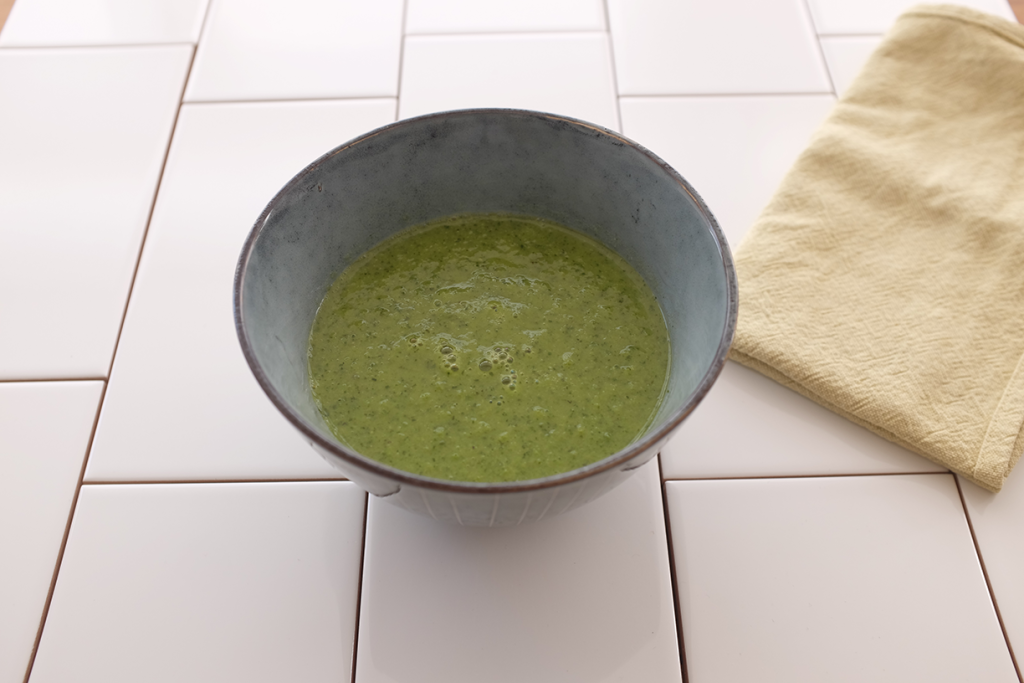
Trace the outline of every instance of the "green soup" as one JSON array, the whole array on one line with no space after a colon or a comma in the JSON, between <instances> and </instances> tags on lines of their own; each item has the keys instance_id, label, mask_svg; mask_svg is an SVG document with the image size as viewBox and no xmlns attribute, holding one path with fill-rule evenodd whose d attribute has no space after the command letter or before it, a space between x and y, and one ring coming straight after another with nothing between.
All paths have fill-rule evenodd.
<instances>
[{"instance_id":1,"label":"green soup","mask_svg":"<svg viewBox=\"0 0 1024 683\"><path fill-rule=\"evenodd\" d=\"M498 482L538 478L574 469L618 452L645 431L663 399L669 364L669 336L659 306L643 279L618 256L589 237L547 221L515 215L459 215L403 231L358 258L332 285L319 308L310 336L309 369L312 392L328 425L341 441L365 456L405 471L441 479L480 482Z\"/></svg>"}]
</instances>

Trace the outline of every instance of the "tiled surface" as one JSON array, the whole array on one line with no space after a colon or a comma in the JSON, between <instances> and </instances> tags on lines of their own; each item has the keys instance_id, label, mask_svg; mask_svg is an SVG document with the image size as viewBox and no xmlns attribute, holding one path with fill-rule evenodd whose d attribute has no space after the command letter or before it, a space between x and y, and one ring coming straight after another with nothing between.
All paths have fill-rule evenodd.
<instances>
[{"instance_id":1,"label":"tiled surface","mask_svg":"<svg viewBox=\"0 0 1024 683\"><path fill-rule=\"evenodd\" d=\"M0 558L0 644L0 683L20 683L26 672L68 520L103 389L103 383L98 381L70 382L0 383Z\"/></svg>"},{"instance_id":2,"label":"tiled surface","mask_svg":"<svg viewBox=\"0 0 1024 683\"><path fill-rule=\"evenodd\" d=\"M881 41L881 37L875 36L845 36L843 37L825 37L821 39L822 48L830 74L836 90L836 94L841 97L854 80L872 53Z\"/></svg>"},{"instance_id":3,"label":"tiled surface","mask_svg":"<svg viewBox=\"0 0 1024 683\"><path fill-rule=\"evenodd\" d=\"M1009 652L1024 653L1024 595L1020 588L1024 474L994 497L946 472L745 368L729 363L717 384L660 456L621 487L577 511L527 527L484 530L446 528L365 496L320 460L263 396L241 357L230 314L233 270L246 232L275 191L305 164L344 141L400 117L459 107L504 106L551 110L623 131L675 166L706 199L734 244L738 242L904 3L844 0L746 0L727 6L693 0L578 0L475 3L464 0L323 1L18 0L0 40L0 576L0 683L43 681L229 680L481 681L957 680L1020 681ZM974 0L976 6L1010 17L1003 0ZM77 491L68 544L56 564Z\"/></svg>"},{"instance_id":4,"label":"tiled surface","mask_svg":"<svg viewBox=\"0 0 1024 683\"><path fill-rule=\"evenodd\" d=\"M834 95L623 98L621 104L624 134L656 152L696 188L718 221L731 245L737 245L769 199L780 181L832 107Z\"/></svg>"},{"instance_id":5,"label":"tiled surface","mask_svg":"<svg viewBox=\"0 0 1024 683\"><path fill-rule=\"evenodd\" d=\"M944 472L944 468L914 454L831 412L806 398L750 369L729 360L711 391L661 452L664 477L675 479L932 472Z\"/></svg>"},{"instance_id":6,"label":"tiled surface","mask_svg":"<svg viewBox=\"0 0 1024 683\"><path fill-rule=\"evenodd\" d=\"M1020 543L1024 535L1024 478L1010 478L999 495L990 493L962 480L961 485L965 502L981 552L982 559L997 599L997 605L1003 620L1010 642L1019 658L1024 652L1024 586L1019 578L1024 574L1024 544Z\"/></svg>"},{"instance_id":7,"label":"tiled surface","mask_svg":"<svg viewBox=\"0 0 1024 683\"><path fill-rule=\"evenodd\" d=\"M0 337L0 379L104 377L108 372L142 239L192 51L188 46L124 48L0 50L0 188L0 317L5 332Z\"/></svg>"},{"instance_id":8,"label":"tiled surface","mask_svg":"<svg viewBox=\"0 0 1024 683\"><path fill-rule=\"evenodd\" d=\"M18 0L0 34L0 46L122 45L164 43L195 43L198 39L208 0Z\"/></svg>"},{"instance_id":9,"label":"tiled surface","mask_svg":"<svg viewBox=\"0 0 1024 683\"><path fill-rule=\"evenodd\" d=\"M599 31L605 29L604 3L600 0L496 0L488 2L473 0L409 0L407 4L406 34L492 33L500 32L577 31Z\"/></svg>"},{"instance_id":10,"label":"tiled surface","mask_svg":"<svg viewBox=\"0 0 1024 683\"><path fill-rule=\"evenodd\" d=\"M830 92L831 88L820 55L810 18L803 0L741 0L731 3L655 0L608 0L609 16L615 52L620 95L681 95L685 94Z\"/></svg>"},{"instance_id":11,"label":"tiled surface","mask_svg":"<svg viewBox=\"0 0 1024 683\"><path fill-rule=\"evenodd\" d=\"M338 476L276 411L257 384L241 354L231 313L233 276L243 241L268 200L289 178L315 158L356 135L394 120L394 99L368 101L189 105L183 106L135 284L87 472L89 481L249 479Z\"/></svg>"},{"instance_id":12,"label":"tiled surface","mask_svg":"<svg viewBox=\"0 0 1024 683\"><path fill-rule=\"evenodd\" d=\"M185 96L186 101L207 101L395 96L397 92L399 49L401 37L402 0L376 0L370 3L359 0L294 0L284 3L273 0L214 0L197 51L196 60Z\"/></svg>"},{"instance_id":13,"label":"tiled surface","mask_svg":"<svg viewBox=\"0 0 1024 683\"><path fill-rule=\"evenodd\" d=\"M952 475L936 475L728 481L668 482L667 493L688 670L691 681L872 681L877 682L978 680L1013 683L1017 678L989 596Z\"/></svg>"},{"instance_id":14,"label":"tiled surface","mask_svg":"<svg viewBox=\"0 0 1024 683\"><path fill-rule=\"evenodd\" d=\"M356 680L365 683L391 681L437 682L558 680L565 681L680 681L680 668L657 463L652 461L620 487L594 503L567 514L532 525L500 529L473 529L439 525L376 499L369 506Z\"/></svg>"},{"instance_id":15,"label":"tiled surface","mask_svg":"<svg viewBox=\"0 0 1024 683\"><path fill-rule=\"evenodd\" d=\"M365 495L349 482L300 483L83 486L31 678L33 682L84 680L126 683L137 681L334 681L347 679L351 666L360 566Z\"/></svg>"},{"instance_id":16,"label":"tiled surface","mask_svg":"<svg viewBox=\"0 0 1024 683\"><path fill-rule=\"evenodd\" d=\"M399 118L407 118L435 111L479 107L506 107L555 112L590 121L612 129L619 128L608 36L602 33L476 36L412 36L407 39L403 59L403 74L399 105Z\"/></svg>"},{"instance_id":17,"label":"tiled surface","mask_svg":"<svg viewBox=\"0 0 1024 683\"><path fill-rule=\"evenodd\" d=\"M921 0L862 0L858 2L851 2L847 0L807 0L818 33L822 35L884 34L901 13L915 5L924 4ZM1014 21L1014 14L1005 0L959 0L958 2L948 3L966 6ZM930 4L941 4L933 0Z\"/></svg>"}]
</instances>

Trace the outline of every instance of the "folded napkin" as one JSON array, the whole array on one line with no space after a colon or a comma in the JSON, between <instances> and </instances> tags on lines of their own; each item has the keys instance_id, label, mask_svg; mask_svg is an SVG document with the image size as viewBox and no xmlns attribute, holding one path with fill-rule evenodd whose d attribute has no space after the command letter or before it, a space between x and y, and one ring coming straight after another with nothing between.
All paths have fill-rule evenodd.
<instances>
[{"instance_id":1,"label":"folded napkin","mask_svg":"<svg viewBox=\"0 0 1024 683\"><path fill-rule=\"evenodd\" d=\"M785 178L777 192L735 253L740 299L738 327L731 357L892 441L952 469L987 489L997 491L1024 450L1024 51L1024 27L970 9L948 6L921 6L902 15Z\"/></svg>"}]
</instances>

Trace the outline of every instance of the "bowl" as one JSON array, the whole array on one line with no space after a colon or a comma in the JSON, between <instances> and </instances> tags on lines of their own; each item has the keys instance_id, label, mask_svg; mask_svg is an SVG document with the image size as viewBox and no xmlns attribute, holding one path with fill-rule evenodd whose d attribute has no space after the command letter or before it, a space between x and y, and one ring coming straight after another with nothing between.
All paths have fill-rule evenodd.
<instances>
[{"instance_id":1,"label":"bowl","mask_svg":"<svg viewBox=\"0 0 1024 683\"><path fill-rule=\"evenodd\" d=\"M659 157L617 133L586 122L547 113L502 109L478 109L445 112L399 121L347 142L309 164L272 198L256 222L243 247L234 281L234 316L240 344L250 368L272 402L320 455L363 489L405 509L443 521L472 526L504 526L532 522L577 508L614 488L655 455L709 390L724 364L733 336L737 313L737 287L729 247L715 219L693 188ZM319 413L310 390L307 366L308 339L314 317L325 292L341 271L362 253L404 228L454 214L469 212L522 214L549 219L590 236L617 252L645 278L661 305L669 331L671 357L667 393L648 431L626 448L584 467L540 479L495 483L475 483L434 479L399 470L363 456L336 440Z\"/></svg>"}]
</instances>

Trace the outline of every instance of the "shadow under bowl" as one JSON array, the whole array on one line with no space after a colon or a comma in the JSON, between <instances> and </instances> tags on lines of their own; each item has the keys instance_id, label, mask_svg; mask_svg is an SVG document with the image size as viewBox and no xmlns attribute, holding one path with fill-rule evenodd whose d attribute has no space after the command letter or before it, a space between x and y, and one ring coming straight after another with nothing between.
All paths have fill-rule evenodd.
<instances>
[{"instance_id":1,"label":"shadow under bowl","mask_svg":"<svg viewBox=\"0 0 1024 683\"><path fill-rule=\"evenodd\" d=\"M275 405L323 457L363 489L411 511L462 525L501 526L534 521L576 508L612 489L654 456L705 395L724 365L737 321L737 288L729 247L713 216L691 186L661 159L639 145L605 128L557 115L517 110L482 109L446 112L400 121L366 134L327 153L295 176L266 206L245 243L235 275L234 319L243 352L258 382ZM639 272L654 292L665 316L671 342L671 364L666 396L647 433L627 447L585 467L541 479L496 483L475 483L434 479L395 469L363 456L337 441L321 417L309 388L307 353L310 330L320 302L340 272L367 250L407 227L459 213L512 213L549 219L590 236L618 253Z\"/></svg>"}]
</instances>

